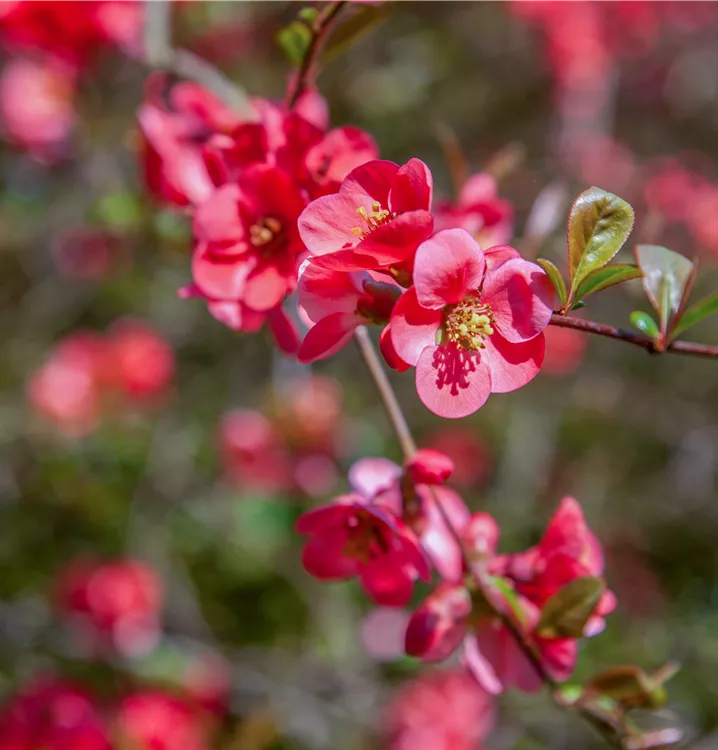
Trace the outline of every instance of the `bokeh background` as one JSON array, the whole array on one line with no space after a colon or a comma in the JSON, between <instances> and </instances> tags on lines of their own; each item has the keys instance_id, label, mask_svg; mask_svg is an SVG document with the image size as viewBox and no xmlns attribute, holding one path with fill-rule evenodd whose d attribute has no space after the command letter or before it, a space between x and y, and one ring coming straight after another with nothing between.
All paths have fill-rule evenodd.
<instances>
[{"instance_id":1,"label":"bokeh background","mask_svg":"<svg viewBox=\"0 0 718 750\"><path fill-rule=\"evenodd\" d=\"M136 117L147 73L131 37L142 8L121 2L120 42L106 40L71 74L56 60L48 77L47 43L12 36L10 3L1 3L0 195L0 695L6 713L12 696L54 675L84 685L114 723L165 726L153 750L393 747L384 729L401 710L399 687L416 679L425 667L400 655L401 614L374 611L354 583L321 586L302 571L293 523L301 511L344 490L346 469L359 457L400 454L358 354L350 347L328 362L304 368L275 351L267 335L238 335L216 322L199 301L178 299L177 289L189 282L190 228L186 215L154 204L141 184ZM718 286L718 3L620 2L393 2L377 8L381 23L336 55L318 79L335 124L353 123L374 134L384 157L401 163L416 155L431 166L439 195L451 199L452 170L491 171L515 212L514 245L564 265L566 217L572 198L593 183L618 194L637 209L632 242L660 243L701 261L698 294ZM673 658L684 667L672 682L670 706L650 721L683 724L694 748L718 748L718 503L718 371L713 361L651 356L630 346L552 329L546 368L534 383L514 394L494 397L476 415L458 422L440 421L421 406L410 373L391 376L421 444L441 446L458 461L455 483L471 507L493 513L502 527L502 550L534 544L561 497L574 494L606 548L608 580L620 603L604 634L584 645L577 676L629 661L652 669ZM175 15L175 40L214 63L251 94L282 98L290 68L274 38L302 7L295 2L187 3ZM509 694L498 700L496 724L487 737L486 701L460 703L479 739L444 745L432 738L411 745L419 750L449 747L512 749L601 747L591 731L541 698ZM630 311L647 308L639 287L625 285L597 296L586 312L593 319L627 327ZM158 695L191 696L208 707L200 726L178 705L151 704ZM693 332L697 340L718 342L718 325L709 321ZM104 614L92 628L80 614L90 598ZM439 690L425 701L425 716L440 704ZM26 750L0 735L0 750Z\"/></svg>"}]
</instances>

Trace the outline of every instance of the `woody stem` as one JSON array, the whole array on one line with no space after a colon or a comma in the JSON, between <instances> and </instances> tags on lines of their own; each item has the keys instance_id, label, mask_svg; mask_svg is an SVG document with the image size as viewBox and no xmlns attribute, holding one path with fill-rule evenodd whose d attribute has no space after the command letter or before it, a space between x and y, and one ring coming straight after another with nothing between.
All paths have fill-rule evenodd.
<instances>
[{"instance_id":1,"label":"woody stem","mask_svg":"<svg viewBox=\"0 0 718 750\"><path fill-rule=\"evenodd\" d=\"M411 458L416 453L417 447L409 426L367 328L362 325L356 329L355 340L360 353L376 387L390 423L398 439L405 458ZM490 596L484 595L487 604L502 622L530 663L544 685L550 688L554 701L563 708L567 707L558 701L555 692L559 685L545 669L536 646L509 614L497 610L492 604ZM433 493L434 500L445 524L459 546L465 565L480 592L486 592L489 587L485 571L470 562L466 553L459 531L452 523L437 493ZM602 716L595 713L589 708L584 706L577 706L578 713L599 732L610 745L619 749L624 748L618 728Z\"/></svg>"}]
</instances>

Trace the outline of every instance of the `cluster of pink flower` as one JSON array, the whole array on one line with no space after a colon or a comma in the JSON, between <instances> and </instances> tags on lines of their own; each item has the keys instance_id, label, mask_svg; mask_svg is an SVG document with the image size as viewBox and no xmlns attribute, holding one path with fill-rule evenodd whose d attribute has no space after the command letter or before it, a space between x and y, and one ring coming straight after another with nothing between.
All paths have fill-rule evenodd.
<instances>
[{"instance_id":1,"label":"cluster of pink flower","mask_svg":"<svg viewBox=\"0 0 718 750\"><path fill-rule=\"evenodd\" d=\"M104 337L88 332L75 333L57 345L46 362L31 377L28 384L28 396L35 411L50 422L60 431L69 435L81 435L90 432L97 424L102 414L119 401L124 404L148 404L160 398L166 391L173 375L174 359L172 349L158 333L144 322L132 320L123 320L115 324Z\"/></svg>"},{"instance_id":2,"label":"cluster of pink flower","mask_svg":"<svg viewBox=\"0 0 718 750\"><path fill-rule=\"evenodd\" d=\"M88 691L68 681L48 676L33 680L0 708L0 746L5 750L108 750L131 747L141 750L208 750L215 725L227 709L228 684L226 665L214 653L185 658L172 679L173 689L125 685L120 693L101 703ZM153 568L137 560L121 559L108 563L76 561L58 576L55 598L56 610L81 637L80 643L90 658L111 658L117 655L127 659L145 655L157 644L160 628L160 611L162 604L162 585Z\"/></svg>"},{"instance_id":3,"label":"cluster of pink flower","mask_svg":"<svg viewBox=\"0 0 718 750\"><path fill-rule=\"evenodd\" d=\"M44 678L29 684L0 711L0 742L3 750L108 750L131 747L140 750L208 750L214 727L213 716L185 695L154 689L143 689L131 692L109 706L102 705L86 690L68 681L49 678Z\"/></svg>"},{"instance_id":4,"label":"cluster of pink flower","mask_svg":"<svg viewBox=\"0 0 718 750\"><path fill-rule=\"evenodd\" d=\"M338 382L326 377L315 375L287 382L271 405L269 417L256 410L242 409L231 411L223 417L219 432L220 450L226 474L229 480L239 488L274 493L293 491L313 497L326 495L334 489L338 480L336 460L345 450L346 433L342 428L342 390Z\"/></svg>"},{"instance_id":5,"label":"cluster of pink flower","mask_svg":"<svg viewBox=\"0 0 718 750\"><path fill-rule=\"evenodd\" d=\"M348 473L353 493L336 498L333 504L308 511L298 520L297 531L310 537L303 551L303 565L309 573L326 582L357 577L370 598L378 605L400 607L409 604L416 580L430 581L432 565L442 581L410 618L405 639L406 653L429 661L444 660L463 645L463 660L485 690L496 694L510 685L529 692L541 687L541 677L496 612L512 616L523 635L534 642L545 671L558 681L570 677L577 659L577 638L536 630L545 604L559 591L578 579L602 577L604 564L601 547L585 521L578 502L565 497L538 545L517 554L496 554L499 530L494 518L484 513L471 513L457 493L442 485L452 472L452 462L438 450L420 449L403 468L386 459L361 459ZM594 636L604 628L603 616L615 609L615 596L605 589L587 616L583 636ZM489 585L480 595L475 586L477 570ZM481 596L490 597L491 607L483 606Z\"/></svg>"},{"instance_id":6,"label":"cluster of pink flower","mask_svg":"<svg viewBox=\"0 0 718 750\"><path fill-rule=\"evenodd\" d=\"M300 315L311 327L298 352L304 363L330 356L346 344L359 324L382 324L382 350L389 365L400 371L415 365L418 391L425 405L443 417L461 417L478 409L492 392L508 392L525 384L538 373L544 356L543 332L552 316L553 290L541 268L526 261L512 248L496 244L484 253L474 236L502 242L511 232L511 208L497 197L495 183L488 175L476 175L467 183L456 206L443 205L432 215L432 176L425 164L415 158L402 166L374 159L376 148L370 136L349 126L327 132L322 100L309 93L292 112L265 101L256 103L259 122L244 123L208 94L190 83L171 90L172 110L166 110L153 93L138 115L148 143L145 162L148 183L163 199L194 207L193 284L183 293L205 298L213 315L236 330L255 331L267 319L280 346L290 352L296 348L296 333L281 304L298 284Z\"/></svg>"},{"instance_id":7,"label":"cluster of pink flower","mask_svg":"<svg viewBox=\"0 0 718 750\"><path fill-rule=\"evenodd\" d=\"M59 156L76 120L74 101L79 75L104 47L118 45L132 54L138 52L141 33L142 3L105 0L52 2L48 0L13 0L0 5L0 42L13 53L21 53L4 66L0 80L0 119L6 136L42 160L51 161Z\"/></svg>"}]
</instances>

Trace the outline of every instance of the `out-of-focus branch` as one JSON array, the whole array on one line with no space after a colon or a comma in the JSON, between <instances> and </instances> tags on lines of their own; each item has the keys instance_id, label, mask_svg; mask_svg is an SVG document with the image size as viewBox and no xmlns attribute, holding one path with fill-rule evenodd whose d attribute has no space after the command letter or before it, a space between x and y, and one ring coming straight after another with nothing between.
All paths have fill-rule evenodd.
<instances>
[{"instance_id":1,"label":"out-of-focus branch","mask_svg":"<svg viewBox=\"0 0 718 750\"><path fill-rule=\"evenodd\" d=\"M312 36L294 80L288 89L286 104L288 109L292 109L300 97L311 85L318 56L331 25L346 4L346 0L336 0L326 4L316 17L311 26Z\"/></svg>"},{"instance_id":2,"label":"out-of-focus branch","mask_svg":"<svg viewBox=\"0 0 718 750\"><path fill-rule=\"evenodd\" d=\"M640 347L653 354L668 352L710 358L718 358L718 346L707 345L693 342L673 341L662 349L654 339L641 334L588 320L553 313L550 325L578 330L619 340Z\"/></svg>"},{"instance_id":3,"label":"out-of-focus branch","mask_svg":"<svg viewBox=\"0 0 718 750\"><path fill-rule=\"evenodd\" d=\"M251 119L255 114L247 95L243 90L212 65L198 56L186 50L173 48L172 41L171 4L170 0L148 0L145 4L144 49L144 61L149 67L167 70L180 77L200 84L223 100L239 114Z\"/></svg>"},{"instance_id":4,"label":"out-of-focus branch","mask_svg":"<svg viewBox=\"0 0 718 750\"><path fill-rule=\"evenodd\" d=\"M530 663L544 685L549 688L554 702L561 708L572 708L598 731L609 745L620 750L624 748L622 728L615 726L607 717L588 706L579 705L568 706L560 700L557 691L560 686L546 670L541 659L537 646L513 619L511 615L499 610L492 602L492 597L489 593L491 584L486 579L486 574L470 561L465 552L459 532L454 526L442 505L439 497L435 493L434 498L445 523L461 550L465 566L470 573L474 583L494 615L500 619ZM405 458L410 458L416 453L416 444L393 389L366 327L361 326L356 330L355 339L363 359L378 391L390 422L399 440Z\"/></svg>"}]
</instances>

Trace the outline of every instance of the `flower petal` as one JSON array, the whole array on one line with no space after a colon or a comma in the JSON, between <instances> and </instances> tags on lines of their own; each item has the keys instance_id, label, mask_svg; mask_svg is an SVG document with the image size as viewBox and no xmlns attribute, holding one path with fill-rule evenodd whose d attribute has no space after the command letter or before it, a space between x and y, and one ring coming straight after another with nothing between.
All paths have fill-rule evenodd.
<instances>
[{"instance_id":1,"label":"flower petal","mask_svg":"<svg viewBox=\"0 0 718 750\"><path fill-rule=\"evenodd\" d=\"M404 361L397 353L395 349L391 333L391 324L388 324L382 331L380 338L380 350L387 365L391 368L398 372L403 372L410 368L410 364Z\"/></svg>"},{"instance_id":2,"label":"flower petal","mask_svg":"<svg viewBox=\"0 0 718 750\"><path fill-rule=\"evenodd\" d=\"M407 605L411 598L413 587L413 581L395 556L391 555L377 558L369 561L366 565L362 566L359 572L360 581L367 593L374 602L381 605L401 607Z\"/></svg>"},{"instance_id":3,"label":"flower petal","mask_svg":"<svg viewBox=\"0 0 718 750\"><path fill-rule=\"evenodd\" d=\"M240 218L239 207L241 195L238 185L231 184L222 186L210 194L208 198L197 207L194 217L193 226L195 236L201 242L226 244L231 247L245 239L245 231ZM232 248L232 253L236 255L236 250Z\"/></svg>"},{"instance_id":4,"label":"flower petal","mask_svg":"<svg viewBox=\"0 0 718 750\"><path fill-rule=\"evenodd\" d=\"M299 348L298 359L300 363L308 363L327 358L334 354L349 343L356 327L362 323L361 319L353 313L338 312L321 319L307 332Z\"/></svg>"},{"instance_id":5,"label":"flower petal","mask_svg":"<svg viewBox=\"0 0 718 750\"><path fill-rule=\"evenodd\" d=\"M421 244L416 253L413 278L418 300L423 307L436 309L460 302L470 292L477 290L481 284L485 269L485 263L483 253L474 239L462 229L448 229L436 233L432 238Z\"/></svg>"},{"instance_id":6,"label":"flower petal","mask_svg":"<svg viewBox=\"0 0 718 750\"><path fill-rule=\"evenodd\" d=\"M256 260L250 256L244 256L228 262L218 262L208 254L206 246L200 245L195 251L192 261L192 273L195 284L204 295L215 300L237 300L242 297L246 286L247 278L255 266Z\"/></svg>"},{"instance_id":7,"label":"flower petal","mask_svg":"<svg viewBox=\"0 0 718 750\"><path fill-rule=\"evenodd\" d=\"M487 365L491 372L492 393L504 393L513 391L525 385L533 379L539 372L544 359L545 343L543 333L528 341L519 343L512 343L503 338L500 334L496 333L487 339L481 354L483 362Z\"/></svg>"},{"instance_id":8,"label":"flower petal","mask_svg":"<svg viewBox=\"0 0 718 750\"><path fill-rule=\"evenodd\" d=\"M299 334L296 325L292 319L280 305L267 313L267 319L273 336L279 348L287 354L295 354L299 347Z\"/></svg>"},{"instance_id":9,"label":"flower petal","mask_svg":"<svg viewBox=\"0 0 718 750\"><path fill-rule=\"evenodd\" d=\"M400 214L404 212L420 209L429 211L431 207L433 184L432 174L426 164L418 159L412 158L398 170L394 178L388 201L389 210Z\"/></svg>"},{"instance_id":10,"label":"flower petal","mask_svg":"<svg viewBox=\"0 0 718 750\"><path fill-rule=\"evenodd\" d=\"M442 316L442 311L427 309L419 305L416 295L416 291L413 286L399 298L392 312L390 327L392 342L397 355L410 365L415 365L425 348L436 346L436 335L441 326Z\"/></svg>"},{"instance_id":11,"label":"flower petal","mask_svg":"<svg viewBox=\"0 0 718 750\"><path fill-rule=\"evenodd\" d=\"M433 229L433 217L428 211L418 210L401 214L385 224L378 227L365 236L355 250L357 261L363 268L372 269L389 266L407 261L423 241L430 236Z\"/></svg>"},{"instance_id":12,"label":"flower petal","mask_svg":"<svg viewBox=\"0 0 718 750\"><path fill-rule=\"evenodd\" d=\"M348 193L339 193L321 197L309 204L300 215L298 222L299 235L311 255L319 256L353 248L360 242L360 237L351 231L355 227L361 228L362 221L356 210L363 206L371 212L371 202L360 194Z\"/></svg>"},{"instance_id":13,"label":"flower petal","mask_svg":"<svg viewBox=\"0 0 718 750\"><path fill-rule=\"evenodd\" d=\"M475 636L471 635L466 637L464 644L464 649L462 657L462 661L480 685L490 694L497 695L503 692L503 686L491 665L480 650Z\"/></svg>"},{"instance_id":14,"label":"flower petal","mask_svg":"<svg viewBox=\"0 0 718 750\"><path fill-rule=\"evenodd\" d=\"M367 202L367 209L370 210L371 202L378 201L383 208L387 208L389 201L389 192L393 181L399 169L399 165L387 160L373 160L354 169L345 179L340 189L340 193L350 193L355 196L363 196Z\"/></svg>"},{"instance_id":15,"label":"flower petal","mask_svg":"<svg viewBox=\"0 0 718 750\"><path fill-rule=\"evenodd\" d=\"M357 560L344 555L343 551L348 541L348 537L344 528L333 528L311 538L304 547L302 553L302 563L306 571L311 575L323 581L332 581L341 580L352 577L357 573Z\"/></svg>"},{"instance_id":16,"label":"flower petal","mask_svg":"<svg viewBox=\"0 0 718 750\"><path fill-rule=\"evenodd\" d=\"M322 268L310 260L304 263L300 272L298 287L298 302L312 321L316 322L330 314L339 312L353 313L356 309L360 294L359 284L362 275Z\"/></svg>"},{"instance_id":17,"label":"flower petal","mask_svg":"<svg viewBox=\"0 0 718 750\"><path fill-rule=\"evenodd\" d=\"M424 349L416 365L416 386L419 397L426 407L439 416L450 418L460 418L473 413L484 404L491 392L491 373L488 367L475 352L460 350L453 346L443 345Z\"/></svg>"},{"instance_id":18,"label":"flower petal","mask_svg":"<svg viewBox=\"0 0 718 750\"><path fill-rule=\"evenodd\" d=\"M519 258L515 258L507 261L487 273L482 292L481 300L490 306L494 317L496 330L506 339L513 342L527 341L535 337L544 330L551 320L554 298L554 290L546 274L539 266Z\"/></svg>"},{"instance_id":19,"label":"flower petal","mask_svg":"<svg viewBox=\"0 0 718 750\"><path fill-rule=\"evenodd\" d=\"M284 274L273 264L266 264L251 271L246 279L242 299L246 305L257 311L267 311L276 307L290 290L292 280Z\"/></svg>"},{"instance_id":20,"label":"flower petal","mask_svg":"<svg viewBox=\"0 0 718 750\"><path fill-rule=\"evenodd\" d=\"M397 464L389 459L381 457L368 457L357 460L350 468L348 474L348 480L352 490L367 499L371 499L380 492L389 488L397 482L402 473L402 468Z\"/></svg>"}]
</instances>

